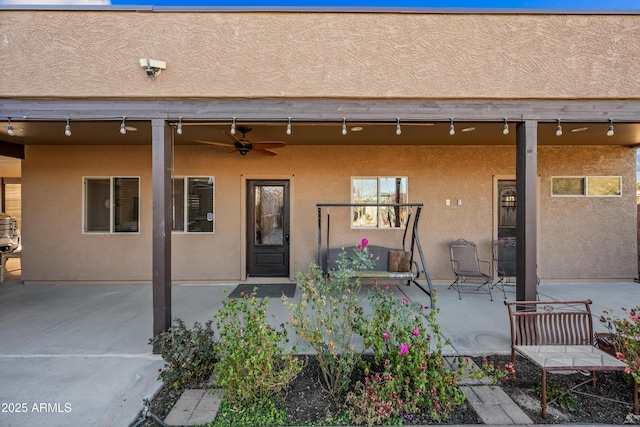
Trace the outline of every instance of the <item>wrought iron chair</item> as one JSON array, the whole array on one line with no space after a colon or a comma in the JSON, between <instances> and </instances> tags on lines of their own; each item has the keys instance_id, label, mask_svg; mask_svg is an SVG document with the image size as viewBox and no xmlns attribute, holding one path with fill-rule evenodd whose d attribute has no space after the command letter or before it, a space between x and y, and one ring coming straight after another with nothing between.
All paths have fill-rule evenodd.
<instances>
[{"instance_id":1,"label":"wrought iron chair","mask_svg":"<svg viewBox=\"0 0 640 427\"><path fill-rule=\"evenodd\" d=\"M451 264L453 272L455 275L455 280L449 287L449 289L453 287L458 293L460 299L462 299L461 294L461 286L468 285L473 285L476 292L482 290L490 295L491 302L493 299L491 291L492 276L482 271L481 264L486 264L488 273L491 271L491 263L487 261L481 260L478 257L476 244L470 241L463 239L449 242Z\"/></svg>"},{"instance_id":2,"label":"wrought iron chair","mask_svg":"<svg viewBox=\"0 0 640 427\"><path fill-rule=\"evenodd\" d=\"M506 285L515 286L516 284L515 280L517 273L516 244L516 240L512 238L504 238L493 241L493 259L496 275L498 279L495 283L492 284L492 288L497 286L503 291L504 299L507 299L505 287ZM536 299L538 300L537 286L540 282L539 278L536 277Z\"/></svg>"},{"instance_id":3,"label":"wrought iron chair","mask_svg":"<svg viewBox=\"0 0 640 427\"><path fill-rule=\"evenodd\" d=\"M515 285L515 281L511 283L511 279L516 277L516 267L517 263L516 258L516 239L498 239L493 242L493 260L495 270L498 280L490 286L493 288L497 286L503 291L504 299L507 298L505 289L505 285Z\"/></svg>"}]
</instances>

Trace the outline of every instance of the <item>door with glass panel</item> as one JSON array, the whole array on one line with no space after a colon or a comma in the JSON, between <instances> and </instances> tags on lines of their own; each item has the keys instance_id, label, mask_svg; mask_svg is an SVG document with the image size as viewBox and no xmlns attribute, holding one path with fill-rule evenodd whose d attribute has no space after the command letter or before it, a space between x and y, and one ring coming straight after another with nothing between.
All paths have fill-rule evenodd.
<instances>
[{"instance_id":1,"label":"door with glass panel","mask_svg":"<svg viewBox=\"0 0 640 427\"><path fill-rule=\"evenodd\" d=\"M290 233L289 214L289 181L283 180L252 180L247 182L248 207L247 218L247 276L264 276L285 277L289 275L289 237Z\"/></svg>"}]
</instances>

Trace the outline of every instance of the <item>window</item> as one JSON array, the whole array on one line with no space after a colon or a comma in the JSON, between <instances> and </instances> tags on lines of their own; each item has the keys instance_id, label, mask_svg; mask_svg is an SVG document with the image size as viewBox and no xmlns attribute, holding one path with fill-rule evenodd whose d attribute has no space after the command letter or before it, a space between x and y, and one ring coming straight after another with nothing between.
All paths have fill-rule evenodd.
<instances>
[{"instance_id":1,"label":"window","mask_svg":"<svg viewBox=\"0 0 640 427\"><path fill-rule=\"evenodd\" d=\"M84 232L116 233L139 232L139 178L130 178L108 177L106 178L85 178L84 182L85 188L85 203Z\"/></svg>"},{"instance_id":2,"label":"window","mask_svg":"<svg viewBox=\"0 0 640 427\"><path fill-rule=\"evenodd\" d=\"M612 197L621 196L622 192L622 178L619 176L588 176L586 177L552 177L552 196L567 197L567 196L588 197Z\"/></svg>"},{"instance_id":3,"label":"window","mask_svg":"<svg viewBox=\"0 0 640 427\"><path fill-rule=\"evenodd\" d=\"M211 233L215 231L214 222L214 191L215 189L213 177L184 177L184 178L173 178L173 231L178 231L190 233Z\"/></svg>"},{"instance_id":4,"label":"window","mask_svg":"<svg viewBox=\"0 0 640 427\"><path fill-rule=\"evenodd\" d=\"M355 204L386 204L407 203L407 177L357 177L351 179L351 202ZM395 228L404 227L407 219L407 207L387 206L363 206L352 208L352 228Z\"/></svg>"}]
</instances>

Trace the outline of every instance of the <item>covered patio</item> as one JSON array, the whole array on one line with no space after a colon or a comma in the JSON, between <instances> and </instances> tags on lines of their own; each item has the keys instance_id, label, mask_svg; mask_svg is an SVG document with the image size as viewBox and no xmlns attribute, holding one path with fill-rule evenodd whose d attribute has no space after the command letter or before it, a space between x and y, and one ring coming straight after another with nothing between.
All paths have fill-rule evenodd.
<instances>
[{"instance_id":1,"label":"covered patio","mask_svg":"<svg viewBox=\"0 0 640 427\"><path fill-rule=\"evenodd\" d=\"M130 425L142 408L142 400L153 395L161 385L156 379L162 361L159 355L151 354L149 325L152 320L151 299L152 287L148 285L102 285L90 286L58 285L25 286L18 281L8 281L0 286L0 321L4 327L0 331L0 402L25 402L31 410L33 404L48 403L52 409L48 412L0 413L0 424L8 426L29 425ZM448 290L446 284L436 284L440 309L437 319L444 337L452 341L443 351L450 355L509 354L509 330L507 310L499 297L492 302L483 294L466 294L461 301L454 290ZM620 308L640 299L640 285L632 282L603 283L596 282L587 284L560 283L539 285L540 298L547 300L562 300L593 299L592 314L596 317L610 307L620 314ZM174 285L173 290L173 314L190 326L197 321L203 323L210 320L220 306L225 290L230 293L236 284L213 285ZM393 291L399 298L406 296L414 301L425 302L425 295L415 287L394 286ZM276 314L275 323L287 320L288 313L278 298L269 298L269 312ZM595 318L594 325L597 330L604 330ZM371 288L364 287L363 299ZM513 300L515 294L507 293L508 300ZM292 339L291 345L304 346Z\"/></svg>"}]
</instances>

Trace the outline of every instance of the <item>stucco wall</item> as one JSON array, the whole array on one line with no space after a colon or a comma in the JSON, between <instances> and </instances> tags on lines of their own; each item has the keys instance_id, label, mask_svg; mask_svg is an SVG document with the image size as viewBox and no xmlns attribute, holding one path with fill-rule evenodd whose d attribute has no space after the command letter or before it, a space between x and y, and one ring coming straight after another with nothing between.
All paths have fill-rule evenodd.
<instances>
[{"instance_id":1,"label":"stucco wall","mask_svg":"<svg viewBox=\"0 0 640 427\"><path fill-rule=\"evenodd\" d=\"M29 11L0 11L0 97L245 97L474 98L518 99L525 98L639 98L640 90L636 63L640 53L640 15L545 15L325 13L140 13L132 11ZM166 60L168 69L154 79L148 79L138 62L141 57Z\"/></svg>"},{"instance_id":2,"label":"stucco wall","mask_svg":"<svg viewBox=\"0 0 640 427\"><path fill-rule=\"evenodd\" d=\"M176 148L175 176L216 176L216 233L212 235L173 234L173 279L178 282L238 281L241 276L241 217L241 188L243 176L258 177L290 176L293 184L292 197L294 270L303 270L316 258L317 236L317 203L350 202L350 176L408 176L409 201L425 203L420 225L420 235L433 280L452 279L447 243L461 237L477 242L482 259L490 260L493 231L493 176L515 176L515 151L513 147L483 146L465 147L441 146L395 147L315 146L291 146L279 151L278 157L240 156L225 149L205 146L189 146ZM25 282L134 282L151 280L151 147L73 147L29 146L23 167L24 223L31 225L22 232L25 251L22 277ZM556 147L540 146L539 151L540 196L539 219L539 275L544 279L631 278L637 275L635 220L635 178L632 174L636 150L617 147ZM82 177L99 176L141 176L141 232L133 235L82 235ZM551 198L550 192L551 175L623 175L623 197L609 198ZM371 231L349 230L347 213L332 208L331 245L353 244L365 236L374 244L395 245L401 243L402 232L385 230ZM455 202L446 207L446 198Z\"/></svg>"}]
</instances>

